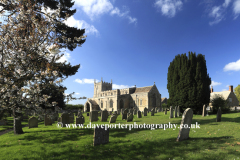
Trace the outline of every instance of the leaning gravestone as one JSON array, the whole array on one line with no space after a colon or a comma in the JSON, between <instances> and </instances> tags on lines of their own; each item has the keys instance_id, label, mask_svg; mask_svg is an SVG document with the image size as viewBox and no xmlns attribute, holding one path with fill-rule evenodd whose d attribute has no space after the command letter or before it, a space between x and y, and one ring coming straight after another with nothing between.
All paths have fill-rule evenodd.
<instances>
[{"instance_id":1,"label":"leaning gravestone","mask_svg":"<svg viewBox=\"0 0 240 160\"><path fill-rule=\"evenodd\" d=\"M137 113L137 117L140 118L142 118L141 111L138 111Z\"/></svg>"},{"instance_id":2,"label":"leaning gravestone","mask_svg":"<svg viewBox=\"0 0 240 160\"><path fill-rule=\"evenodd\" d=\"M118 115L115 114L111 115L109 122L110 123L115 123L117 118L117 116Z\"/></svg>"},{"instance_id":3,"label":"leaning gravestone","mask_svg":"<svg viewBox=\"0 0 240 160\"><path fill-rule=\"evenodd\" d=\"M66 124L69 124L69 114L67 113L62 113L61 118L62 122L61 120L63 127L66 127Z\"/></svg>"},{"instance_id":4,"label":"leaning gravestone","mask_svg":"<svg viewBox=\"0 0 240 160\"><path fill-rule=\"evenodd\" d=\"M74 123L74 114L73 113L69 113L69 123Z\"/></svg>"},{"instance_id":5,"label":"leaning gravestone","mask_svg":"<svg viewBox=\"0 0 240 160\"><path fill-rule=\"evenodd\" d=\"M173 118L173 109L171 105L170 107L170 117L168 118Z\"/></svg>"},{"instance_id":6,"label":"leaning gravestone","mask_svg":"<svg viewBox=\"0 0 240 160\"><path fill-rule=\"evenodd\" d=\"M154 116L155 109L153 108L151 111L151 116Z\"/></svg>"},{"instance_id":7,"label":"leaning gravestone","mask_svg":"<svg viewBox=\"0 0 240 160\"><path fill-rule=\"evenodd\" d=\"M205 117L206 115L206 107L207 106L203 105L202 117Z\"/></svg>"},{"instance_id":8,"label":"leaning gravestone","mask_svg":"<svg viewBox=\"0 0 240 160\"><path fill-rule=\"evenodd\" d=\"M76 125L79 124L83 124L85 121L84 117L82 115L78 117L76 117Z\"/></svg>"},{"instance_id":9,"label":"leaning gravestone","mask_svg":"<svg viewBox=\"0 0 240 160\"><path fill-rule=\"evenodd\" d=\"M133 114L132 113L128 113L127 118L127 122L131 122L133 119Z\"/></svg>"},{"instance_id":10,"label":"leaning gravestone","mask_svg":"<svg viewBox=\"0 0 240 160\"><path fill-rule=\"evenodd\" d=\"M180 141L185 140L189 138L189 134L192 121L193 113L192 109L191 108L187 108L184 112L182 118L180 130L176 141Z\"/></svg>"},{"instance_id":11,"label":"leaning gravestone","mask_svg":"<svg viewBox=\"0 0 240 160\"><path fill-rule=\"evenodd\" d=\"M90 114L90 122L97 121L98 121L98 111L91 111Z\"/></svg>"},{"instance_id":12,"label":"leaning gravestone","mask_svg":"<svg viewBox=\"0 0 240 160\"><path fill-rule=\"evenodd\" d=\"M127 118L127 110L124 110L122 116L122 120L126 120Z\"/></svg>"},{"instance_id":13,"label":"leaning gravestone","mask_svg":"<svg viewBox=\"0 0 240 160\"><path fill-rule=\"evenodd\" d=\"M29 128L39 127L38 126L38 119L36 117L33 117L29 118L28 122Z\"/></svg>"},{"instance_id":14,"label":"leaning gravestone","mask_svg":"<svg viewBox=\"0 0 240 160\"><path fill-rule=\"evenodd\" d=\"M219 107L217 114L216 122L221 122L221 107Z\"/></svg>"},{"instance_id":15,"label":"leaning gravestone","mask_svg":"<svg viewBox=\"0 0 240 160\"><path fill-rule=\"evenodd\" d=\"M148 110L145 106L144 111L144 116L148 116L147 115Z\"/></svg>"},{"instance_id":16,"label":"leaning gravestone","mask_svg":"<svg viewBox=\"0 0 240 160\"><path fill-rule=\"evenodd\" d=\"M50 125L52 125L52 121L50 117L47 116L49 115L45 115L44 118L44 122L45 126Z\"/></svg>"},{"instance_id":17,"label":"leaning gravestone","mask_svg":"<svg viewBox=\"0 0 240 160\"><path fill-rule=\"evenodd\" d=\"M167 113L167 109L165 109L165 114L164 112L165 116Z\"/></svg>"},{"instance_id":18,"label":"leaning gravestone","mask_svg":"<svg viewBox=\"0 0 240 160\"><path fill-rule=\"evenodd\" d=\"M177 116L177 106L175 106L175 113L174 118L178 117Z\"/></svg>"},{"instance_id":19,"label":"leaning gravestone","mask_svg":"<svg viewBox=\"0 0 240 160\"><path fill-rule=\"evenodd\" d=\"M97 128L99 127L94 128L94 133L93 146L99 145L101 144L105 144L109 143L109 129L108 127L106 131L105 129L105 125L102 129L102 127Z\"/></svg>"},{"instance_id":20,"label":"leaning gravestone","mask_svg":"<svg viewBox=\"0 0 240 160\"><path fill-rule=\"evenodd\" d=\"M101 121L103 122L107 121L108 117L108 113L107 110L103 110L102 112L101 110Z\"/></svg>"}]
</instances>

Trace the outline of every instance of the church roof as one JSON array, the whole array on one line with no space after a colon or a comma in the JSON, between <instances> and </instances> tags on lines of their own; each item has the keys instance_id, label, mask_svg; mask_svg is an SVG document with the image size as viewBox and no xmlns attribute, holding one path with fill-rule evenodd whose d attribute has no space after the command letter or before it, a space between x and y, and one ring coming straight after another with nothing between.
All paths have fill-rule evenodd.
<instances>
[{"instance_id":1,"label":"church roof","mask_svg":"<svg viewBox=\"0 0 240 160\"><path fill-rule=\"evenodd\" d=\"M226 100L231 92L232 91L224 91L220 92L214 92L210 93L210 99L211 99L217 95L220 95Z\"/></svg>"},{"instance_id":2,"label":"church roof","mask_svg":"<svg viewBox=\"0 0 240 160\"><path fill-rule=\"evenodd\" d=\"M96 101L94 100L90 100L90 103L93 105L98 105Z\"/></svg>"},{"instance_id":3,"label":"church roof","mask_svg":"<svg viewBox=\"0 0 240 160\"><path fill-rule=\"evenodd\" d=\"M136 89L134 93L145 92L149 92L152 88L154 86L146 86L148 87L144 87L136 88Z\"/></svg>"},{"instance_id":4,"label":"church roof","mask_svg":"<svg viewBox=\"0 0 240 160\"><path fill-rule=\"evenodd\" d=\"M168 98L165 97L161 98L161 102L162 101L166 100L164 99L168 100L166 99Z\"/></svg>"}]
</instances>

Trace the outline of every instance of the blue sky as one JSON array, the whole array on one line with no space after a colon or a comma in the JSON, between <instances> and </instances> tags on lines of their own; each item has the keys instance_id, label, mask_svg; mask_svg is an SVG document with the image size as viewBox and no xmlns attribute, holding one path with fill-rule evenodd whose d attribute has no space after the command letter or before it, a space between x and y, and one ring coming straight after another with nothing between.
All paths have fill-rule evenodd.
<instances>
[{"instance_id":1,"label":"blue sky","mask_svg":"<svg viewBox=\"0 0 240 160\"><path fill-rule=\"evenodd\" d=\"M127 88L135 85L139 87L149 86L155 83L162 97L170 98L167 88L167 79L168 67L176 55L191 51L205 55L208 73L211 78L214 91L218 91L229 90L228 85L233 85L234 89L239 83L240 57L240 0L75 0L74 8L78 9L76 14L68 19L65 23L70 26L80 28L85 28L87 37L85 42L82 47L78 47L71 53L68 49L60 61L66 60L73 65L81 64L81 67L75 75L68 78L62 84L68 88L65 92L67 94L75 92L74 97L85 97L89 98L93 97L94 78L99 82L102 76L103 81L109 82L113 81L113 89ZM84 104L86 100L69 101L69 104Z\"/></svg>"}]
</instances>

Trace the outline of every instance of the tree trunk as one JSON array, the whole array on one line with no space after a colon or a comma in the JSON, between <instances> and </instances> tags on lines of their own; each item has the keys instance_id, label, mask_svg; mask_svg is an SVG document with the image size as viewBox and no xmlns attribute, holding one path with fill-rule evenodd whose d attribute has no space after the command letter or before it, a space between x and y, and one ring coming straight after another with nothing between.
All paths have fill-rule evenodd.
<instances>
[{"instance_id":1,"label":"tree trunk","mask_svg":"<svg viewBox=\"0 0 240 160\"><path fill-rule=\"evenodd\" d=\"M14 124L13 128L14 130L14 134L23 134L24 133L22 129L21 120L21 118L16 115L15 111L15 107L14 106L13 112Z\"/></svg>"}]
</instances>

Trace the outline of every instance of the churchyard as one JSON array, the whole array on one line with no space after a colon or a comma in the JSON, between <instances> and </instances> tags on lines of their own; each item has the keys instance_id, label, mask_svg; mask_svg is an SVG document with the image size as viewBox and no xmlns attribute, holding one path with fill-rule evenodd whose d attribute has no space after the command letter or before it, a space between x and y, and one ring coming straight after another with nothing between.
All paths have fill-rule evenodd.
<instances>
[{"instance_id":1,"label":"churchyard","mask_svg":"<svg viewBox=\"0 0 240 160\"><path fill-rule=\"evenodd\" d=\"M216 122L216 114L203 117L200 115L193 115L191 124L200 124L200 128L190 128L189 139L177 142L176 140L179 133L179 128L163 129L157 129L153 130L147 129L119 129L109 128L109 143L93 146L93 141L94 129L64 128L57 128L56 121L51 125L45 126L43 121L38 123L38 128L33 128L23 127L24 134L18 135L14 135L13 131L0 136L0 147L1 159L48 159L64 159L68 160L91 159L149 159L153 160L157 159L162 160L202 159L207 160L235 160L240 159L240 112L234 111L227 114L222 114L220 122ZM165 116L165 111L156 113L152 117L150 111L145 117L142 113L140 119L137 115L133 115L133 120L128 122L125 118L123 121L121 115L117 115L116 123L127 124L151 124L176 124L180 125L182 117L169 118L170 113L168 110ZM13 117L7 117L8 124L0 126L0 132L12 127ZM90 122L93 124L109 124L110 116L109 114L107 121L101 121L101 116L98 116L98 121ZM83 113L85 120L85 126L90 123L89 117L87 113ZM26 119L22 121L22 125L27 125L28 121ZM74 114L74 124L76 117Z\"/></svg>"}]
</instances>

